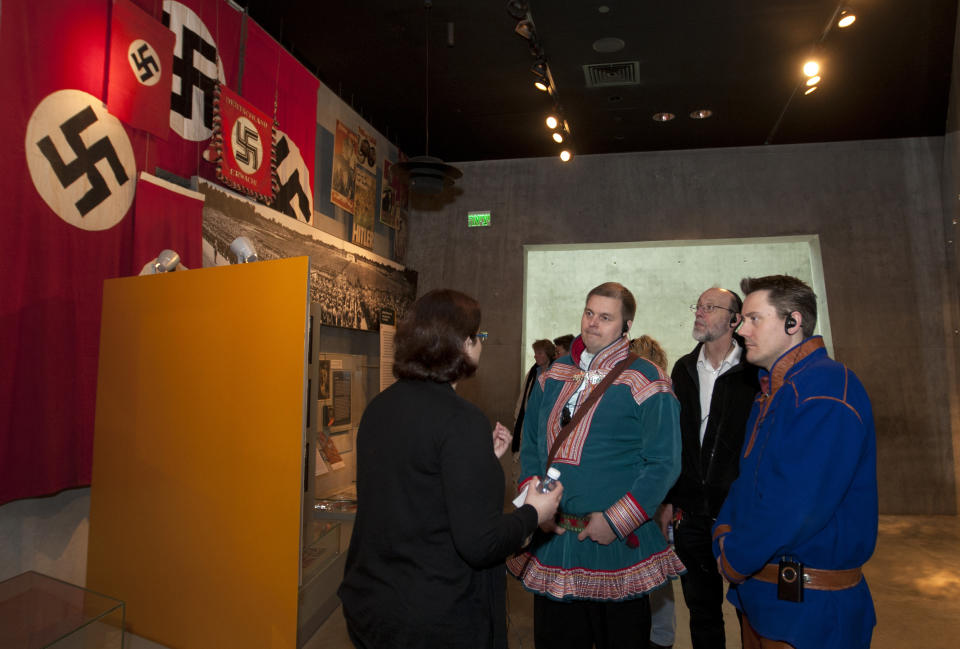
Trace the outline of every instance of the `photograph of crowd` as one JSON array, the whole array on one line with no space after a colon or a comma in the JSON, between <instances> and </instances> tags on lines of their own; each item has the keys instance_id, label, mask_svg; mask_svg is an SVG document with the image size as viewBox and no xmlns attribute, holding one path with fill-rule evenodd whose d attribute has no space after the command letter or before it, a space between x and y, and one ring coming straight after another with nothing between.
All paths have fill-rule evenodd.
<instances>
[{"instance_id":1,"label":"photograph of crowd","mask_svg":"<svg viewBox=\"0 0 960 649\"><path fill-rule=\"evenodd\" d=\"M310 301L321 305L322 324L361 330L379 330L379 312L385 308L394 310L399 320L416 297L416 272L404 269L400 265L363 250L263 205L257 204L223 188L201 180L199 190L205 197L203 212L203 263L205 267L234 263L235 259L228 246L237 236L246 236L254 244L259 260L267 260L300 256L310 256Z\"/></svg>"}]
</instances>

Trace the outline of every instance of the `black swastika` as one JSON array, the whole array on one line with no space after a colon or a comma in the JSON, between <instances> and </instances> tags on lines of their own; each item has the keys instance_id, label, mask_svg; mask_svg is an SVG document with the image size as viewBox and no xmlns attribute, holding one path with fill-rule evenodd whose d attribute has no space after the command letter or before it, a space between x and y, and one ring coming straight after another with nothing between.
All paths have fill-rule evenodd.
<instances>
[{"instance_id":1,"label":"black swastika","mask_svg":"<svg viewBox=\"0 0 960 649\"><path fill-rule=\"evenodd\" d=\"M179 94L171 92L171 109L187 119L193 119L192 108L193 87L200 88L204 94L203 123L206 128L213 129L213 94L218 80L205 75L192 64L196 53L215 65L217 64L217 51L215 45L206 41L198 34L184 26L180 35L181 47L181 56L175 56L172 68L174 74L181 79ZM163 12L163 24L169 28L170 24L170 13Z\"/></svg>"},{"instance_id":2,"label":"black swastika","mask_svg":"<svg viewBox=\"0 0 960 649\"><path fill-rule=\"evenodd\" d=\"M148 44L144 43L135 53L131 53L130 57L139 72L140 70L139 78L141 82L145 82L152 77L160 72L159 66L153 56L146 56L143 54L151 48Z\"/></svg>"},{"instance_id":3,"label":"black swastika","mask_svg":"<svg viewBox=\"0 0 960 649\"><path fill-rule=\"evenodd\" d=\"M246 127L242 127L238 120L235 124L235 135L234 139L236 147L234 152L234 156L238 162L245 164L255 169L259 169L259 156L258 151L254 143L259 141L259 133L254 129Z\"/></svg>"},{"instance_id":4,"label":"black swastika","mask_svg":"<svg viewBox=\"0 0 960 649\"><path fill-rule=\"evenodd\" d=\"M299 170L295 170L280 186L276 194L275 205L286 215L296 218L297 216L291 204L294 197L298 200L301 213L309 224L312 216L308 198L300 181ZM289 144L286 137L282 137L276 147L277 162L278 168L290 153Z\"/></svg>"},{"instance_id":5,"label":"black swastika","mask_svg":"<svg viewBox=\"0 0 960 649\"><path fill-rule=\"evenodd\" d=\"M98 119L92 108L88 106L62 124L59 128L76 157L73 161L65 164L50 137L46 136L37 142L37 146L49 162L56 176L65 189L85 175L91 187L75 204L82 217L99 205L110 196L111 192L95 164L101 160L107 160L119 185L124 185L129 179L109 138L105 136L87 148L79 135Z\"/></svg>"}]
</instances>

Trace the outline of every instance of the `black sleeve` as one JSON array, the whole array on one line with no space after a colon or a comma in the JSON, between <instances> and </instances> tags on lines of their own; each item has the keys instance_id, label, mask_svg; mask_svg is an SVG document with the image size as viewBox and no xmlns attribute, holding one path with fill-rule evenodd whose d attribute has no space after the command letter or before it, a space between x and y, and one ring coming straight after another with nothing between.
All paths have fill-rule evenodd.
<instances>
[{"instance_id":1,"label":"black sleeve","mask_svg":"<svg viewBox=\"0 0 960 649\"><path fill-rule=\"evenodd\" d=\"M486 419L479 413L467 412L450 420L441 449L441 478L454 546L465 562L475 569L493 566L505 560L507 556L519 549L524 539L535 531L538 519L536 510L529 504L507 514L503 513L504 476L493 450L492 432Z\"/></svg>"}]
</instances>

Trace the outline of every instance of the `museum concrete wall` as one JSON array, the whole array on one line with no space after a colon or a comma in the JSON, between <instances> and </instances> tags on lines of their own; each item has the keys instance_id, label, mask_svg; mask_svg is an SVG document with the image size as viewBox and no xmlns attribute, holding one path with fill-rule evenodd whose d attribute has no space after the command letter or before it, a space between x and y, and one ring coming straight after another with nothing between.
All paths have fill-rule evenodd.
<instances>
[{"instance_id":1,"label":"museum concrete wall","mask_svg":"<svg viewBox=\"0 0 960 649\"><path fill-rule=\"evenodd\" d=\"M485 327L490 333L478 375L458 388L494 419L510 426L521 379L521 351L530 341L522 340L523 245L713 239L818 234L820 241L835 354L859 375L872 398L877 430L881 512L889 513L957 514L954 443L957 417L951 412L957 392L955 334L955 277L948 264L951 220L944 207L944 137L587 156L576 157L569 165L552 158L474 162L459 165L464 175L443 203L418 200L411 215L408 266L419 271L419 293L442 286L460 289L480 299ZM466 228L467 211L492 210L491 228ZM569 300L582 301L583 295L570 295Z\"/></svg>"}]
</instances>

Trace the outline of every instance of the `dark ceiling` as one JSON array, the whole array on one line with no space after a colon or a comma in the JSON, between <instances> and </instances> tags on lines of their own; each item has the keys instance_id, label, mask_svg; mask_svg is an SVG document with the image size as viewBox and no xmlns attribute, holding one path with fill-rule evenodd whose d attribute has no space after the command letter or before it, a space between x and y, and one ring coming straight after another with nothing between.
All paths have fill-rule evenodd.
<instances>
[{"instance_id":1,"label":"dark ceiling","mask_svg":"<svg viewBox=\"0 0 960 649\"><path fill-rule=\"evenodd\" d=\"M534 89L532 41L518 35L508 5L527 5L557 90L555 97L573 135L569 141L575 155L672 149L758 145L936 135L944 134L958 0L739 0L687 0L680 2L641 0L434 0L428 13L423 0L360 0L334 3L315 0L239 0L249 14L373 126L410 156L425 154L427 22L429 18L429 154L450 162L557 155L561 147L551 140L543 118L555 108L554 97ZM634 84L587 88L584 65L636 62ZM802 63L812 56L821 61L823 78L816 92L803 96ZM843 5L858 15L855 24L843 30L830 26ZM622 39L622 50L598 54L593 44L601 38ZM690 119L690 112L704 108L714 112L707 120ZM657 112L672 112L676 119L660 123L651 118Z\"/></svg>"}]
</instances>

